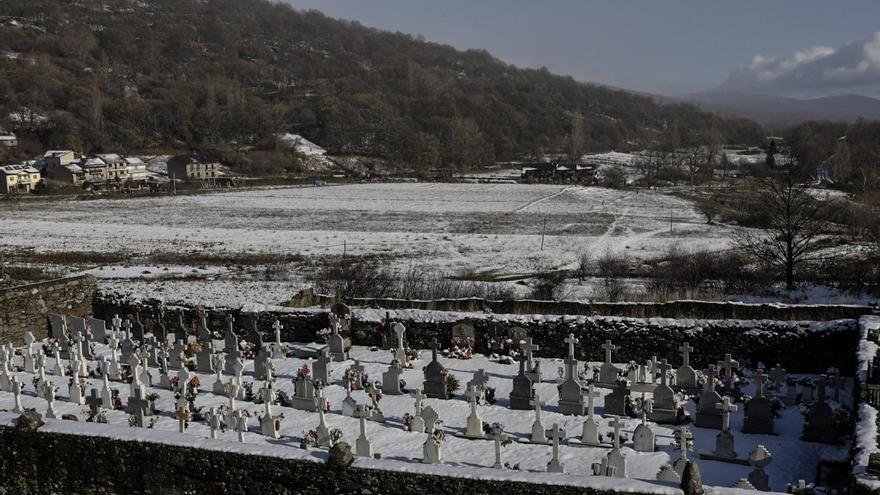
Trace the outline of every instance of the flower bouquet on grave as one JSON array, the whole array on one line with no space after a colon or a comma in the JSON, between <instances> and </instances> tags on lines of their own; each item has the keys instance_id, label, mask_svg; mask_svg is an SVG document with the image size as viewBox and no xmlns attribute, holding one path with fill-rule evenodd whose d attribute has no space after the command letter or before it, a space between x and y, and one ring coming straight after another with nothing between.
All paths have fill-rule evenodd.
<instances>
[{"instance_id":1,"label":"flower bouquet on grave","mask_svg":"<svg viewBox=\"0 0 880 495\"><path fill-rule=\"evenodd\" d=\"M490 405L494 405L496 401L495 394L495 387L484 387L484 398L486 403Z\"/></svg>"},{"instance_id":2,"label":"flower bouquet on grave","mask_svg":"<svg viewBox=\"0 0 880 495\"><path fill-rule=\"evenodd\" d=\"M153 429L158 422L158 416L152 416L148 425L147 426L148 429Z\"/></svg>"},{"instance_id":3,"label":"flower bouquet on grave","mask_svg":"<svg viewBox=\"0 0 880 495\"><path fill-rule=\"evenodd\" d=\"M189 387L191 391L195 394L199 393L198 392L198 389L200 385L200 381L198 377L194 376L190 379L189 383Z\"/></svg>"},{"instance_id":4,"label":"flower bouquet on grave","mask_svg":"<svg viewBox=\"0 0 880 495\"><path fill-rule=\"evenodd\" d=\"M405 413L402 419L403 421L404 429L407 431L411 431L411 423L414 418L414 416L409 413Z\"/></svg>"},{"instance_id":5,"label":"flower bouquet on grave","mask_svg":"<svg viewBox=\"0 0 880 495\"><path fill-rule=\"evenodd\" d=\"M607 443L612 444L614 443L614 431L605 432L605 436L609 439ZM620 435L620 446L624 445L625 443L629 441L629 437L621 432ZM692 444L690 446L690 450L694 450Z\"/></svg>"},{"instance_id":6,"label":"flower bouquet on grave","mask_svg":"<svg viewBox=\"0 0 880 495\"><path fill-rule=\"evenodd\" d=\"M179 377L176 375L174 375L170 377L170 382L172 390L177 390L178 388L179 381Z\"/></svg>"},{"instance_id":7,"label":"flower bouquet on grave","mask_svg":"<svg viewBox=\"0 0 880 495\"><path fill-rule=\"evenodd\" d=\"M401 378L399 380L399 386L402 392L403 391L404 393L408 393L408 390L406 389L407 383L405 379Z\"/></svg>"},{"instance_id":8,"label":"flower bouquet on grave","mask_svg":"<svg viewBox=\"0 0 880 495\"><path fill-rule=\"evenodd\" d=\"M446 442L448 438L446 432L439 427L442 422L443 421L439 421L435 424L435 428L433 432L433 436L434 440L438 443L442 443Z\"/></svg>"},{"instance_id":9,"label":"flower bouquet on grave","mask_svg":"<svg viewBox=\"0 0 880 495\"><path fill-rule=\"evenodd\" d=\"M301 449L307 449L311 447L317 447L318 443L318 438L317 429L313 429L307 431L303 436L300 446Z\"/></svg>"},{"instance_id":10,"label":"flower bouquet on grave","mask_svg":"<svg viewBox=\"0 0 880 495\"><path fill-rule=\"evenodd\" d=\"M444 369L443 373L446 377L446 387L448 396L454 395L456 391L460 388L460 383L456 376L448 372L448 369Z\"/></svg>"},{"instance_id":11,"label":"flower bouquet on grave","mask_svg":"<svg viewBox=\"0 0 880 495\"><path fill-rule=\"evenodd\" d=\"M322 343L326 343L328 338L331 333L331 329L329 328L323 328L317 331L315 335L316 339L316 342Z\"/></svg>"},{"instance_id":12,"label":"flower bouquet on grave","mask_svg":"<svg viewBox=\"0 0 880 495\"><path fill-rule=\"evenodd\" d=\"M118 390L114 389L113 390L112 397L113 395L112 401L114 410L124 410L125 408L121 399L119 396Z\"/></svg>"},{"instance_id":13,"label":"flower bouquet on grave","mask_svg":"<svg viewBox=\"0 0 880 495\"><path fill-rule=\"evenodd\" d=\"M202 350L202 346L201 342L196 341L190 343L185 347L184 354L187 358L191 358L198 354Z\"/></svg>"}]
</instances>

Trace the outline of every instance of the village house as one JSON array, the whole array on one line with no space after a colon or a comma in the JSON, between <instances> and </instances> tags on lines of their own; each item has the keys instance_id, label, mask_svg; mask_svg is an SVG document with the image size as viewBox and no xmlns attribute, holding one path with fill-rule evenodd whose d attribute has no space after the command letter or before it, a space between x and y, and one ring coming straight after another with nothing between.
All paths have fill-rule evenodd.
<instances>
[{"instance_id":1,"label":"village house","mask_svg":"<svg viewBox=\"0 0 880 495\"><path fill-rule=\"evenodd\" d=\"M0 128L0 146L11 147L15 147L18 145L17 136L12 132L7 132Z\"/></svg>"},{"instance_id":2,"label":"village house","mask_svg":"<svg viewBox=\"0 0 880 495\"><path fill-rule=\"evenodd\" d=\"M55 178L56 172L57 169L73 163L79 159L78 155L74 152L69 150L50 150L45 152L43 156L39 161L39 167L42 168L42 172L46 177Z\"/></svg>"},{"instance_id":3,"label":"village house","mask_svg":"<svg viewBox=\"0 0 880 495\"><path fill-rule=\"evenodd\" d=\"M146 164L140 159L136 157L125 157L124 160L126 164L127 168L128 180L134 182L142 182L147 180L149 175L147 171Z\"/></svg>"},{"instance_id":4,"label":"village house","mask_svg":"<svg viewBox=\"0 0 880 495\"><path fill-rule=\"evenodd\" d=\"M199 155L191 154L189 155L179 155L171 158L167 163L167 168L168 176L176 180L193 181L213 180L220 177L220 163L205 155Z\"/></svg>"},{"instance_id":5,"label":"village house","mask_svg":"<svg viewBox=\"0 0 880 495\"><path fill-rule=\"evenodd\" d=\"M54 171L53 179L59 181L69 183L75 185L81 185L84 181L84 173L82 168L76 163L72 163L67 165L56 167Z\"/></svg>"},{"instance_id":6,"label":"village house","mask_svg":"<svg viewBox=\"0 0 880 495\"><path fill-rule=\"evenodd\" d=\"M129 167L125 160L119 154L99 154L95 156L106 165L105 176L107 181L119 183L127 181L129 178Z\"/></svg>"},{"instance_id":7,"label":"village house","mask_svg":"<svg viewBox=\"0 0 880 495\"><path fill-rule=\"evenodd\" d=\"M0 174L3 178L3 192L7 194L32 192L41 179L41 174L37 169L29 165L22 165L10 165L0 166Z\"/></svg>"},{"instance_id":8,"label":"village house","mask_svg":"<svg viewBox=\"0 0 880 495\"><path fill-rule=\"evenodd\" d=\"M577 184L591 184L595 182L597 169L594 165L587 164L561 163L554 162L550 163L537 163L523 164L521 167L521 181L527 183L554 183Z\"/></svg>"}]
</instances>

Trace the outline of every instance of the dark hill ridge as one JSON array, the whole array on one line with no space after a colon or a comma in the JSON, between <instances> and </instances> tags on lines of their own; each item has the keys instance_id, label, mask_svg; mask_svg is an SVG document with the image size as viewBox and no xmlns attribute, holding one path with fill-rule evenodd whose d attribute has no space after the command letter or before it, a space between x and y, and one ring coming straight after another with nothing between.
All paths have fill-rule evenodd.
<instances>
[{"instance_id":1,"label":"dark hill ridge","mask_svg":"<svg viewBox=\"0 0 880 495\"><path fill-rule=\"evenodd\" d=\"M862 95L844 95L805 99L725 91L718 90L685 96L681 99L695 103L704 108L724 114L736 115L774 124L798 122L812 119L851 122L861 118L872 120L880 120L880 100Z\"/></svg>"},{"instance_id":2,"label":"dark hill ridge","mask_svg":"<svg viewBox=\"0 0 880 495\"><path fill-rule=\"evenodd\" d=\"M273 134L296 131L333 152L378 156L416 167L455 166L526 157L542 153L634 148L654 143L685 145L702 141L708 132L732 142L756 142L762 133L753 121L720 118L687 104L659 105L648 97L551 74L545 70L518 69L478 50L461 51L398 33L385 32L262 0L4 0L0 31L0 115L14 114L1 124L18 129L32 147L122 151L209 147L223 143L274 150Z\"/></svg>"}]
</instances>

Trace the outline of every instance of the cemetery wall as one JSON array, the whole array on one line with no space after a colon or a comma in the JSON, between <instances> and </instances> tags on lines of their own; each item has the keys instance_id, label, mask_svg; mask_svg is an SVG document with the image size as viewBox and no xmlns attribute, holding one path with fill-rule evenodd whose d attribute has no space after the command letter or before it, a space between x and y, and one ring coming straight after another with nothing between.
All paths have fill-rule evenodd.
<instances>
[{"instance_id":1,"label":"cemetery wall","mask_svg":"<svg viewBox=\"0 0 880 495\"><path fill-rule=\"evenodd\" d=\"M475 298L425 300L395 299L351 298L344 301L351 306L391 309L417 309L443 311L468 312L490 311L497 314L597 315L642 318L750 319L795 320L813 320L856 319L877 309L868 306L850 305L795 305L771 303L758 304L685 300L658 303L642 302L597 302L518 300L491 300ZM308 307L312 306L329 307L338 302L336 296L313 293L310 289L305 289L288 303L293 307Z\"/></svg>"},{"instance_id":2,"label":"cemetery wall","mask_svg":"<svg viewBox=\"0 0 880 495\"><path fill-rule=\"evenodd\" d=\"M852 374L855 367L854 356L859 344L859 330L855 319L824 321L724 320L688 319L684 320L599 317L522 318L518 321L495 320L490 313L460 314L447 321L417 321L391 317L407 326L407 345L425 349L435 336L444 348L451 344L452 327L461 321L474 327L474 345L478 352L490 353L494 343L505 341L515 327L524 328L541 349L535 353L538 357L557 358L567 354L564 338L571 332L579 339L578 358L583 360L602 361L604 354L600 346L608 338L620 347L614 356L616 362L645 361L654 356L675 363L681 358L677 348L687 340L696 350L691 356L692 366L701 367L716 363L729 352L747 366L761 362L768 366L779 363L792 373L820 373L833 365L847 374ZM284 326L281 340L303 342L322 339L321 330L329 326L326 314L318 311L289 309L248 313L236 310L208 308L209 328L221 330L226 328L224 318L228 312L236 316L236 329L249 328L254 318L265 339L275 339L271 326L277 318ZM384 328L383 322L355 319L352 323L352 342L361 345L379 345ZM122 315L132 312L133 308L114 304L95 309L101 318L109 319L115 313ZM177 314L165 312L165 325L171 331L177 324ZM191 308L184 318L188 323L195 314ZM142 312L155 313L155 309L141 305Z\"/></svg>"},{"instance_id":3,"label":"cemetery wall","mask_svg":"<svg viewBox=\"0 0 880 495\"><path fill-rule=\"evenodd\" d=\"M97 494L142 493L172 495L188 493L265 494L298 494L302 493L341 494L349 493L374 494L452 494L470 493L506 495L517 492L541 495L609 495L614 492L589 488L460 478L351 467L341 468L326 463L296 460L90 436L36 431L22 431L8 427L0 427L0 492L12 494L44 494L67 493ZM658 487L658 491L681 493L676 489Z\"/></svg>"},{"instance_id":4,"label":"cemetery wall","mask_svg":"<svg viewBox=\"0 0 880 495\"><path fill-rule=\"evenodd\" d=\"M97 280L92 276L85 275L69 278L52 280L0 290L0 342L12 342L20 346L24 341L24 335L29 330L36 336L46 336L48 331L48 314L53 313L80 316L92 316L93 305L97 292Z\"/></svg>"}]
</instances>

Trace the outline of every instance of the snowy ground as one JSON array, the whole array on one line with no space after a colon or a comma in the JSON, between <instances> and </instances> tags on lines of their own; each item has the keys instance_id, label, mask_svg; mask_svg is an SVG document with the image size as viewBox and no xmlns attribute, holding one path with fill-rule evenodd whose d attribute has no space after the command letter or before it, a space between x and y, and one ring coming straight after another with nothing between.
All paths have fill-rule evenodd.
<instances>
[{"instance_id":1,"label":"snowy ground","mask_svg":"<svg viewBox=\"0 0 880 495\"><path fill-rule=\"evenodd\" d=\"M387 420L383 423L368 422L367 429L374 451L382 454L382 460L357 460L366 467L431 472L470 477L509 477L590 486L610 482L607 478L589 477L591 463L600 461L607 449L561 446L561 456L567 475L542 474L551 455L551 447L518 442L527 439L534 419L534 412L507 410L507 400L516 368L512 365L500 364L480 355L470 360L439 359L463 384L470 380L475 369L485 369L490 377L489 386L496 388L497 404L478 406L484 422L501 422L516 442L503 448L503 462L519 464L522 471L499 471L490 469L494 459L494 443L487 440L468 440L454 436L464 431L470 405L459 395L448 401L429 399L424 402L438 410L450 439L442 445L445 466L424 466L416 461L421 457L425 434L406 432L402 427L402 415L414 412L411 397L386 395L379 404ZM128 428L128 415L122 411L110 411L107 415L110 426L49 421L47 429L124 437L136 436L143 439L288 457L321 459L327 454L297 449L301 438L318 424L318 414L277 406L273 408L273 414L283 414L280 442L261 436L256 418L252 419L250 432L245 435L248 446L238 445L235 432L220 433L218 440L209 440L205 424L192 422L184 435L177 434L177 422L172 415L174 399L171 391L157 389L159 421L151 431ZM848 445L838 447L799 442L803 419L797 407L787 407L776 421L777 436L741 434L742 410L731 417L737 451L743 456L757 444L763 444L773 455L773 461L767 469L773 490L783 491L787 483L802 479L812 480L819 459L847 459ZM672 444L672 429L654 424L659 450L654 453L636 453L629 443L622 449L627 459L628 477L651 481L663 464L676 460L680 454ZM326 416L329 427L342 429L344 441L353 445L358 434L358 420L340 415L341 401L346 396L340 381L350 362L331 364L331 385L325 389L332 411ZM546 428L556 423L565 428L568 438L579 437L584 418L557 414L556 382L546 380L535 388L546 402L543 420ZM699 460L704 483L728 487L748 474L749 467ZM391 359L390 352L355 347L350 356L361 361L372 380L380 380ZM305 361L292 359L274 360L280 390L292 396L292 378ZM227 398L211 394L214 375L199 375L202 388L195 405L206 408L227 404ZM49 376L60 388L56 404L61 413L81 416L87 408L67 402L68 378ZM716 431L692 427L695 437L695 450L689 457L713 449ZM414 367L403 374L409 388L421 388L422 368L430 359L430 352L424 351ZM19 378L26 384L23 405L45 412L46 402L35 397L30 375L19 371ZM0 421L9 423L15 415L1 413L13 407L12 393L0 392ZM562 362L547 359L542 364L545 375L553 375ZM239 400L238 405L257 415L262 413L263 406ZM622 433L630 438L638 420L627 420ZM124 402L129 393L129 385L114 382ZM370 403L364 391L354 391L353 396L359 403ZM245 366L245 382L253 382L251 361ZM601 434L611 431L606 418L599 418ZM90 378L87 390L100 386L100 380ZM601 397L597 402L597 414L603 414L603 401ZM47 358L47 368L52 369L55 359ZM652 485L651 490L664 491L663 485ZM684 406L693 415L693 402ZM158 381L158 370L153 369L154 380ZM263 385L257 380L254 391Z\"/></svg>"},{"instance_id":2,"label":"snowy ground","mask_svg":"<svg viewBox=\"0 0 880 495\"><path fill-rule=\"evenodd\" d=\"M730 227L707 224L689 201L655 191L620 191L593 187L505 184L440 184L398 183L390 184L360 184L317 188L303 187L264 188L185 196L115 200L74 200L0 204L0 250L11 254L26 252L111 252L129 261L109 267L77 262L65 268L70 272L89 270L102 280L102 290L182 301L215 286L213 302L225 302L226 295L271 304L281 303L306 284L303 272L282 279L262 276L258 271L155 263L161 256L248 255L299 255L310 261L341 253L381 257L402 270L411 265L424 265L440 277L474 273L495 277L518 276L576 267L583 252L598 257L609 251L627 253L634 261L659 256L676 243L692 248L723 249L730 241Z\"/></svg>"}]
</instances>

